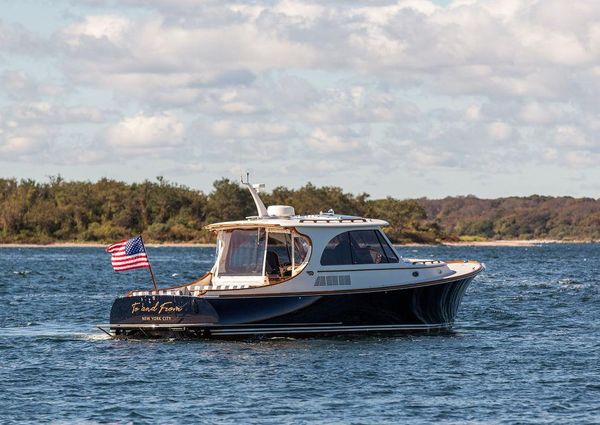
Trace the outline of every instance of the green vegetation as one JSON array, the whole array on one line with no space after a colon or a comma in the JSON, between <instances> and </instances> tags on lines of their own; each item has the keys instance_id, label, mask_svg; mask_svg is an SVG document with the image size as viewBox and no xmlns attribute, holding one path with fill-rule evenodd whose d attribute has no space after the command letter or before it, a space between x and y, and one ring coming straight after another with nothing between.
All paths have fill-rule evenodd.
<instances>
[{"instance_id":1,"label":"green vegetation","mask_svg":"<svg viewBox=\"0 0 600 425\"><path fill-rule=\"evenodd\" d=\"M591 241L600 239L600 200L588 198L556 197L534 195L527 197L512 197L493 199L480 199L474 196L458 197L450 197L439 200L420 199L419 202L426 211L428 216L440 224L442 233L458 236L462 239L471 238L488 239L524 239L579 240Z\"/></svg>"},{"instance_id":2,"label":"green vegetation","mask_svg":"<svg viewBox=\"0 0 600 425\"><path fill-rule=\"evenodd\" d=\"M213 242L213 236L202 227L214 222L240 219L255 214L254 204L246 189L227 179L216 180L209 194L166 181L160 177L156 181L130 184L107 179L96 182L69 182L57 177L44 184L29 180L0 179L0 243L102 242L107 243L141 233L148 242ZM266 204L292 204L300 215L333 209L340 213L386 219L392 225L385 231L394 242L437 243L446 240L520 239L536 238L543 239L581 240L600 239L600 200L545 197L509 198L483 200L471 196L430 200L401 200L390 198L371 200L367 194L352 195L336 187L317 187L309 183L299 189L275 188L271 193L261 194Z\"/></svg>"}]
</instances>

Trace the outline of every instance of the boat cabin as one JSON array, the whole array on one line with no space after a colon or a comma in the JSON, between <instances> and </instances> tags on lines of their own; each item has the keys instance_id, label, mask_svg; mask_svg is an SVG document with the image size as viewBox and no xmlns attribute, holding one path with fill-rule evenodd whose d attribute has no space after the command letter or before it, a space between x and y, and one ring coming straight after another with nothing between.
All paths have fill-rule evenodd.
<instances>
[{"instance_id":1,"label":"boat cabin","mask_svg":"<svg viewBox=\"0 0 600 425\"><path fill-rule=\"evenodd\" d=\"M214 285L234 285L239 282L251 286L259 286L278 283L296 276L307 266L314 249L316 258L312 259L312 263L324 269L334 269L340 266L362 268L368 265L382 265L399 262L400 258L383 232L369 220L358 217L339 216L330 213L323 215L306 217L302 216L291 217L286 220L279 217L272 217L273 223L261 221L254 227L234 227L235 223L226 223L228 228L217 230L217 258L212 273L212 281ZM239 222L239 226L249 226L249 222Z\"/></svg>"},{"instance_id":2,"label":"boat cabin","mask_svg":"<svg viewBox=\"0 0 600 425\"><path fill-rule=\"evenodd\" d=\"M218 231L217 242L217 259L213 272L213 283L217 284L243 282L252 286L273 283L290 278L298 274L305 266L310 257L311 245L309 238L300 234L293 229L265 227L227 229Z\"/></svg>"}]
</instances>

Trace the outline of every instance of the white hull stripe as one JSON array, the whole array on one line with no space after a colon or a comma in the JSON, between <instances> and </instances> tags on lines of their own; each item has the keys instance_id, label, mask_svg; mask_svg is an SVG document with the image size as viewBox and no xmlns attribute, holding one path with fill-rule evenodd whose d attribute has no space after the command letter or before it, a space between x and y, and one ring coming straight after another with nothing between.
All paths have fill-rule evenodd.
<instances>
[{"instance_id":1,"label":"white hull stripe","mask_svg":"<svg viewBox=\"0 0 600 425\"><path fill-rule=\"evenodd\" d=\"M215 336L224 335L245 335L268 334L273 334L314 333L341 332L364 332L371 331L418 330L439 329L448 328L451 324L412 324L410 325L375 325L353 326L333 326L299 327L277 328L247 328L225 329L211 329L210 333Z\"/></svg>"},{"instance_id":2,"label":"white hull stripe","mask_svg":"<svg viewBox=\"0 0 600 425\"><path fill-rule=\"evenodd\" d=\"M175 331L179 332L194 329L198 330L205 329L209 331L211 335L219 336L222 335L253 335L262 334L266 335L281 334L291 334L295 333L299 334L318 333L353 332L388 331L403 330L401 331L420 330L445 329L450 327L452 323L438 323L436 324L408 324L404 325L400 324L388 325L332 325L272 327L216 328L213 325L203 325L168 324L152 325L142 324L138 325L132 324L114 324L96 325L100 328L106 329L110 328L127 329L133 330L140 329Z\"/></svg>"}]
</instances>

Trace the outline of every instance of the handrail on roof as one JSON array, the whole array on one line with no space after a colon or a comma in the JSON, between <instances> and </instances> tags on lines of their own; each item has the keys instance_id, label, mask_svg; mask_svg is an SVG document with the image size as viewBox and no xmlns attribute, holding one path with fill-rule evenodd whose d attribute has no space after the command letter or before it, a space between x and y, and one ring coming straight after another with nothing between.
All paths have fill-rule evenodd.
<instances>
[{"instance_id":1,"label":"handrail on roof","mask_svg":"<svg viewBox=\"0 0 600 425\"><path fill-rule=\"evenodd\" d=\"M420 264L440 264L444 262L440 260L416 260L411 262L413 265Z\"/></svg>"},{"instance_id":2,"label":"handrail on roof","mask_svg":"<svg viewBox=\"0 0 600 425\"><path fill-rule=\"evenodd\" d=\"M300 219L299 221L300 223L307 222L315 222L313 223L322 222L326 222L328 223L333 222L337 222L341 223L346 222L367 222L367 219L363 218L347 218L343 219L341 218L336 219L332 218L313 218L309 219Z\"/></svg>"}]
</instances>

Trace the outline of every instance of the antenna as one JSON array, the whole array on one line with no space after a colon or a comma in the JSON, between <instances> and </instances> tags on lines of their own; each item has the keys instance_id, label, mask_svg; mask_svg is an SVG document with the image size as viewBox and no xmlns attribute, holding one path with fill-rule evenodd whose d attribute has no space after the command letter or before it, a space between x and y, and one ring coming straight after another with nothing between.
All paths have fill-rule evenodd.
<instances>
[{"instance_id":1,"label":"antenna","mask_svg":"<svg viewBox=\"0 0 600 425\"><path fill-rule=\"evenodd\" d=\"M240 176L241 183L245 185L250 184L249 181L249 177L250 173L248 172L246 172L246 181L244 182L243 176Z\"/></svg>"},{"instance_id":2,"label":"antenna","mask_svg":"<svg viewBox=\"0 0 600 425\"><path fill-rule=\"evenodd\" d=\"M258 193L261 188L264 188L264 184L259 184L251 185L249 181L249 171L246 174L246 179L245 183L242 176L241 179L241 183L247 187L250 192L256 206L259 218L267 217L268 215L267 210L264 204L260 198Z\"/></svg>"}]
</instances>

